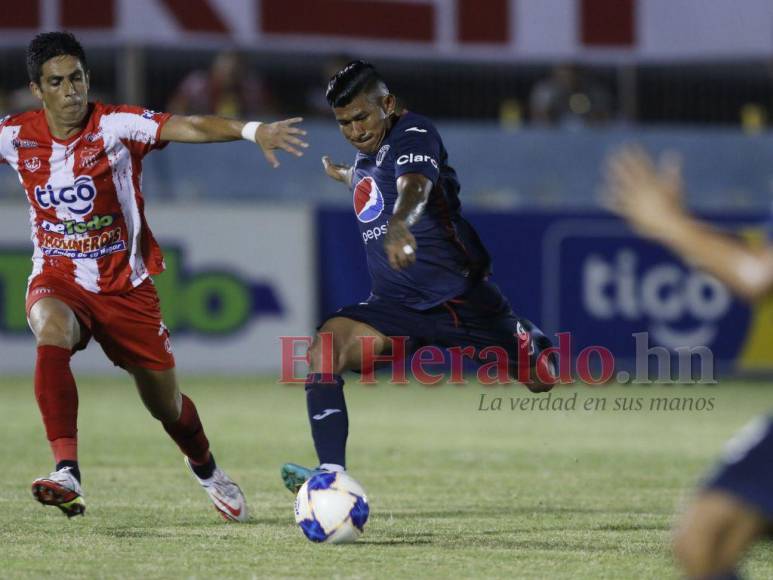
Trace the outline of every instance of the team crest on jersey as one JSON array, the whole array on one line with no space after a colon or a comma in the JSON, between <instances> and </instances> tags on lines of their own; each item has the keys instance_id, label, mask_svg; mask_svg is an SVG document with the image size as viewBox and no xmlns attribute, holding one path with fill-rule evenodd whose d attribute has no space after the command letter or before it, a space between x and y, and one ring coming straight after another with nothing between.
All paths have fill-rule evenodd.
<instances>
[{"instance_id":1,"label":"team crest on jersey","mask_svg":"<svg viewBox=\"0 0 773 580\"><path fill-rule=\"evenodd\" d=\"M24 168L33 173L40 169L41 165L42 165L41 160L37 157L33 157L24 161Z\"/></svg>"},{"instance_id":2,"label":"team crest on jersey","mask_svg":"<svg viewBox=\"0 0 773 580\"><path fill-rule=\"evenodd\" d=\"M382 146L378 152L376 159L376 163L377 167L380 167L384 159L390 148L390 144L385 144L387 145Z\"/></svg>"},{"instance_id":3,"label":"team crest on jersey","mask_svg":"<svg viewBox=\"0 0 773 580\"><path fill-rule=\"evenodd\" d=\"M85 168L90 168L96 165L99 160L104 154L104 150L98 147L86 147L80 150L81 159L80 162L80 167Z\"/></svg>"},{"instance_id":4,"label":"team crest on jersey","mask_svg":"<svg viewBox=\"0 0 773 580\"><path fill-rule=\"evenodd\" d=\"M380 216L384 209L384 199L375 181L372 177L368 176L360 180L354 189L353 202L355 212L359 221L363 223L368 223L374 221Z\"/></svg>"},{"instance_id":5,"label":"team crest on jersey","mask_svg":"<svg viewBox=\"0 0 773 580\"><path fill-rule=\"evenodd\" d=\"M141 116L146 119L153 119L158 113L155 111L149 109L145 109L142 114Z\"/></svg>"}]
</instances>

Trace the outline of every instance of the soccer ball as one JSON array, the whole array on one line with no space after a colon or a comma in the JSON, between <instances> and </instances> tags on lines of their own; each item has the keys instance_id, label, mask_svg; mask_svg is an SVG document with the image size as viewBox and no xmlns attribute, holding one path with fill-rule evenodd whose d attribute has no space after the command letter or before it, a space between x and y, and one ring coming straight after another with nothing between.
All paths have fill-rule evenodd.
<instances>
[{"instance_id":1,"label":"soccer ball","mask_svg":"<svg viewBox=\"0 0 773 580\"><path fill-rule=\"evenodd\" d=\"M365 491L357 481L344 472L323 472L314 475L304 483L297 495L295 505L295 519L306 537L312 542L327 543L353 543L362 533L369 514L369 508Z\"/></svg>"}]
</instances>

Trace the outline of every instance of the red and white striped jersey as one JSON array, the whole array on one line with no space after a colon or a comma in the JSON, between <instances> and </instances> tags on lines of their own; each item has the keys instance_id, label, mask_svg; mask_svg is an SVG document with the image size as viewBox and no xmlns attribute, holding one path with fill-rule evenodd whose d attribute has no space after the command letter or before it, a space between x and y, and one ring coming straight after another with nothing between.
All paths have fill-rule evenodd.
<instances>
[{"instance_id":1,"label":"red and white striped jersey","mask_svg":"<svg viewBox=\"0 0 773 580\"><path fill-rule=\"evenodd\" d=\"M162 127L171 115L125 105L115 106L92 102L84 129L66 141L52 138L43 110L27 112L0 120L0 162L5 161L15 169L24 188L30 205L30 219L34 249L31 279L41 274L60 276L94 293L119 294L136 287L150 275L160 273L164 268L162 253L146 222L141 187L142 159L149 152L167 145L159 138Z\"/></svg>"}]
</instances>

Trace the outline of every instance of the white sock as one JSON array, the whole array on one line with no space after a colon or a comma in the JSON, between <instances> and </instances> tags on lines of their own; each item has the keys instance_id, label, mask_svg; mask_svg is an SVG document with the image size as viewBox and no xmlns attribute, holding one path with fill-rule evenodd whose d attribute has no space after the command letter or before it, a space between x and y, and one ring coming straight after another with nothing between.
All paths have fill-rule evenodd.
<instances>
[{"instance_id":1,"label":"white sock","mask_svg":"<svg viewBox=\"0 0 773 580\"><path fill-rule=\"evenodd\" d=\"M321 470L332 472L345 472L345 468L338 464L324 463L319 466L320 471Z\"/></svg>"}]
</instances>

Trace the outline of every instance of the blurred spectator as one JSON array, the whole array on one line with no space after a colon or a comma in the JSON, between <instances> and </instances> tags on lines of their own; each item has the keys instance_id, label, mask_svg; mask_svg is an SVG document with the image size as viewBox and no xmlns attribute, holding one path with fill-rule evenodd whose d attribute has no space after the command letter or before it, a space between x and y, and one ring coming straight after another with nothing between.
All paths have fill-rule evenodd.
<instances>
[{"instance_id":1,"label":"blurred spectator","mask_svg":"<svg viewBox=\"0 0 773 580\"><path fill-rule=\"evenodd\" d=\"M41 109L41 103L32 93L29 86L25 85L9 92L6 96L6 106L3 110L8 114L15 114L31 110Z\"/></svg>"},{"instance_id":2,"label":"blurred spectator","mask_svg":"<svg viewBox=\"0 0 773 580\"><path fill-rule=\"evenodd\" d=\"M584 74L574 64L562 64L553 68L549 77L538 82L531 91L530 100L530 112L532 122L539 125L574 127L603 124L608 121L611 115L611 96L605 88Z\"/></svg>"},{"instance_id":3,"label":"blurred spectator","mask_svg":"<svg viewBox=\"0 0 773 580\"><path fill-rule=\"evenodd\" d=\"M275 101L260 78L249 70L242 55L238 52L229 50L222 52L216 56L209 70L197 70L190 73L182 82L169 102L167 108L169 112L180 114L215 114L228 117L248 118L269 116L276 113Z\"/></svg>"},{"instance_id":4,"label":"blurred spectator","mask_svg":"<svg viewBox=\"0 0 773 580\"><path fill-rule=\"evenodd\" d=\"M331 110L325 96L327 86L331 78L342 68L351 61L356 59L348 55L342 54L332 56L325 61L322 66L319 73L319 78L306 92L304 109L309 116L328 117L331 115Z\"/></svg>"}]
</instances>

